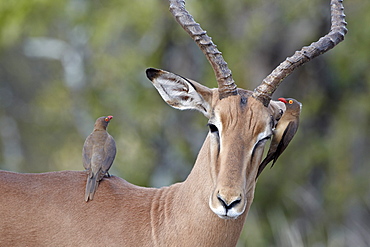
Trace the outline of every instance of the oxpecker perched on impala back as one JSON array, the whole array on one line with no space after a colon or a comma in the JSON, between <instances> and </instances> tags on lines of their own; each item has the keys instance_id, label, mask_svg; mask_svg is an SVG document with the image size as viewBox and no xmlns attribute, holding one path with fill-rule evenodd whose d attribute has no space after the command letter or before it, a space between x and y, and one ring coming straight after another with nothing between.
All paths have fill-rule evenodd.
<instances>
[{"instance_id":1,"label":"oxpecker perched on impala back","mask_svg":"<svg viewBox=\"0 0 370 247\"><path fill-rule=\"evenodd\" d=\"M109 123L113 116L107 116L98 118L95 123L93 132L89 135L85 141L83 148L83 165L86 170L88 174L86 186L85 197L86 201L94 199L93 198L96 190L98 186L99 181L107 174L109 176L108 170L109 170L114 160L116 153L116 146L115 142L113 138L107 131L107 127Z\"/></svg>"}]
</instances>

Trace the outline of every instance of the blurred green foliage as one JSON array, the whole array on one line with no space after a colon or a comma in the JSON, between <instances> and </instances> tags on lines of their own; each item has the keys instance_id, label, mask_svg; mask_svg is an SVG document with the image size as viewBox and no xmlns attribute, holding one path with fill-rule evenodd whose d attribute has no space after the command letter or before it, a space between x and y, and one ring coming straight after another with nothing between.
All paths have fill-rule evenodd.
<instances>
[{"instance_id":1,"label":"blurred green foliage","mask_svg":"<svg viewBox=\"0 0 370 247\"><path fill-rule=\"evenodd\" d=\"M111 173L120 176L135 184L146 186L162 186L186 179L206 134L206 119L197 112L180 112L167 106L145 76L145 69L152 66L165 69L199 81L210 87L216 86L212 70L198 48L170 15L167 1L153 0L128 1L124 0L68 0L9 0L0 2L0 168L20 172L42 172L67 169L82 170L81 149L85 138L92 130L95 119L104 115L114 115L108 130L117 141L118 153ZM272 170L266 169L259 180L254 201L238 246L370 246L370 98L369 48L370 32L370 2L361 0L344 1L349 32L344 41L331 51L295 71L277 90L275 97L287 96L297 98L303 105L300 129L290 145ZM239 87L252 89L284 59L303 46L309 44L328 32L330 25L329 0L213 0L193 1L189 0L186 7L213 39L223 53Z\"/></svg>"}]
</instances>

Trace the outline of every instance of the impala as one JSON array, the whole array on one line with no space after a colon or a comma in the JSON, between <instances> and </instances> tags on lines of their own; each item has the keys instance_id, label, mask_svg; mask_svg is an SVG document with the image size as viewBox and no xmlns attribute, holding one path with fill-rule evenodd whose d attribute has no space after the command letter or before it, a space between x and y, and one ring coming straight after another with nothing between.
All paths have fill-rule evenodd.
<instances>
[{"instance_id":1,"label":"impala","mask_svg":"<svg viewBox=\"0 0 370 247\"><path fill-rule=\"evenodd\" d=\"M285 109L284 105L270 99L273 93L284 78L292 73L294 69L332 48L344 39L347 29L341 0L331 0L332 30L325 36L286 59L252 91L237 88L230 71L220 52L206 33L186 10L184 1L170 0L170 10L178 22L198 45L209 61L215 73L219 88L210 89L194 81L166 71L151 68L146 71L147 75L164 100L173 107L180 109L195 109L204 114L209 120L209 132L201 149L191 172L184 182L157 189L138 187L118 177L113 176L102 180L93 201L86 203L84 197L86 173L82 171L64 171L39 174L24 174L2 171L0 175L0 236L1 246L235 246L253 200L256 183L256 176L263 154L265 143L273 134L274 128Z\"/></svg>"}]
</instances>

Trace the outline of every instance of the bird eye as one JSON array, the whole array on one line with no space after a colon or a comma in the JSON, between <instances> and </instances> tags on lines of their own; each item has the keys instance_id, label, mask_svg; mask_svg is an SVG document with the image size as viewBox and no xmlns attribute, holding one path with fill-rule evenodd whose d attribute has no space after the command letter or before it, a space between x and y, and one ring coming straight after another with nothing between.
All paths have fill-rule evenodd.
<instances>
[{"instance_id":1,"label":"bird eye","mask_svg":"<svg viewBox=\"0 0 370 247\"><path fill-rule=\"evenodd\" d=\"M211 133L215 133L218 132L218 128L213 124L208 124L209 129Z\"/></svg>"},{"instance_id":2,"label":"bird eye","mask_svg":"<svg viewBox=\"0 0 370 247\"><path fill-rule=\"evenodd\" d=\"M293 100L289 100L288 102L289 104L293 104Z\"/></svg>"},{"instance_id":3,"label":"bird eye","mask_svg":"<svg viewBox=\"0 0 370 247\"><path fill-rule=\"evenodd\" d=\"M109 122L109 118L107 116L105 119L106 122Z\"/></svg>"}]
</instances>

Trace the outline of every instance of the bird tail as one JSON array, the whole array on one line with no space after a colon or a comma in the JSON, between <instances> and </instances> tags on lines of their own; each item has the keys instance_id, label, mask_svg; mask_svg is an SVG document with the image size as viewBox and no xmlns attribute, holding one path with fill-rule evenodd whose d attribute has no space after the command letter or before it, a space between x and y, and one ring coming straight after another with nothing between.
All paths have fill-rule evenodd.
<instances>
[{"instance_id":1,"label":"bird tail","mask_svg":"<svg viewBox=\"0 0 370 247\"><path fill-rule=\"evenodd\" d=\"M97 188L98 181L97 180L97 174L95 174L91 172L88 176L86 184L85 197L85 201L88 202L89 200L93 200L94 195Z\"/></svg>"},{"instance_id":2,"label":"bird tail","mask_svg":"<svg viewBox=\"0 0 370 247\"><path fill-rule=\"evenodd\" d=\"M275 162L275 159L273 157L274 153L268 153L264 160L263 160L259 166L258 171L256 176L256 180L257 179L263 170L267 165L269 163L274 159L273 163L271 167L272 167Z\"/></svg>"}]
</instances>

